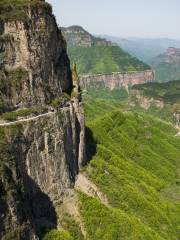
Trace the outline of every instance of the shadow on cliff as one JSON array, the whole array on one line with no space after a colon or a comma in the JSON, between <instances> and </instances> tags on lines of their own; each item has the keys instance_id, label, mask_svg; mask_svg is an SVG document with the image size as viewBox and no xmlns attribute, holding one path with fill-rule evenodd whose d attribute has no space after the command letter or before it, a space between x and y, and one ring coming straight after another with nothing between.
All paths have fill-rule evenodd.
<instances>
[{"instance_id":1,"label":"shadow on cliff","mask_svg":"<svg viewBox=\"0 0 180 240\"><path fill-rule=\"evenodd\" d=\"M46 232L57 227L57 218L55 210L53 204L48 196L44 194L34 181L25 173L21 174L18 167L12 167L12 169L5 164L1 173L0 180L0 215L4 217L0 221L0 239L4 236L10 236L6 239L12 239L27 240L36 239L33 237L38 236L40 240ZM4 223L3 219L7 220Z\"/></svg>"},{"instance_id":2,"label":"shadow on cliff","mask_svg":"<svg viewBox=\"0 0 180 240\"><path fill-rule=\"evenodd\" d=\"M37 236L42 240L42 234L48 231L57 227L57 217L55 209L53 203L49 197L48 194L44 193L42 189L38 185L38 180L42 177L38 173L35 166L30 169L39 176L35 182L29 175L27 171L27 167L25 161L27 153L31 146L31 142L26 139L22 133L21 127L18 131L16 128L16 133L15 137L12 141L11 146L9 150L13 156L14 162L15 167L12 167L12 172L16 172L16 178L15 182L20 183L20 187L18 187L18 191L20 196L21 208L23 216L22 223L28 223ZM25 240L33 239L26 237ZM45 181L43 184L47 184Z\"/></svg>"},{"instance_id":3,"label":"shadow on cliff","mask_svg":"<svg viewBox=\"0 0 180 240\"><path fill-rule=\"evenodd\" d=\"M96 142L94 137L93 134L93 133L90 128L86 127L85 132L86 133L85 136L86 152L86 160L87 164L91 161L93 157L96 153L96 148L97 142Z\"/></svg>"},{"instance_id":4,"label":"shadow on cliff","mask_svg":"<svg viewBox=\"0 0 180 240\"><path fill-rule=\"evenodd\" d=\"M41 190L34 180L27 175L23 176L25 189L25 194L24 198L25 202L25 209L28 209L27 215L30 221L33 228L38 236L42 239L43 235L48 231L57 227L57 217L55 209L52 202L48 196L44 193Z\"/></svg>"}]
</instances>

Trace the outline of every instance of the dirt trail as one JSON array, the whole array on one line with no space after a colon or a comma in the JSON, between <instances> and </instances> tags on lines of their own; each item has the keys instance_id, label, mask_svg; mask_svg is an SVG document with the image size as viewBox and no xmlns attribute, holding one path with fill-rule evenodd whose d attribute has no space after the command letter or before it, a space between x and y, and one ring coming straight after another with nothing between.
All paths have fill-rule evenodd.
<instances>
[{"instance_id":1,"label":"dirt trail","mask_svg":"<svg viewBox=\"0 0 180 240\"><path fill-rule=\"evenodd\" d=\"M16 121L8 122L0 123L0 127L7 126L15 125L19 123L22 123L31 121L36 120L45 116L52 115L56 113L54 112L46 112L48 113L41 114L37 116L32 117L24 119L21 119Z\"/></svg>"},{"instance_id":2,"label":"dirt trail","mask_svg":"<svg viewBox=\"0 0 180 240\"><path fill-rule=\"evenodd\" d=\"M74 190L72 194L72 195L66 199L64 199L63 203L57 211L58 213L60 222L63 221L63 218L66 213L72 217L79 226L84 237L84 239L88 240L87 233L81 216L79 206L79 200L78 195Z\"/></svg>"},{"instance_id":3,"label":"dirt trail","mask_svg":"<svg viewBox=\"0 0 180 240\"><path fill-rule=\"evenodd\" d=\"M109 208L110 208L110 206L108 202L107 197L101 192L100 191L96 185L87 178L87 176L81 173L80 173L77 178L75 186L76 189L81 191L87 195L89 196L98 198L100 201L102 203Z\"/></svg>"}]
</instances>

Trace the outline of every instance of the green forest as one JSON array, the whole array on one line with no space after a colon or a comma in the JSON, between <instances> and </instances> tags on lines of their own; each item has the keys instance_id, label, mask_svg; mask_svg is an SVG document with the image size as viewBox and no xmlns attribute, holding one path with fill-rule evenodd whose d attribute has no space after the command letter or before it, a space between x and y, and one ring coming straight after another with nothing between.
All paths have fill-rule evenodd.
<instances>
[{"instance_id":1,"label":"green forest","mask_svg":"<svg viewBox=\"0 0 180 240\"><path fill-rule=\"evenodd\" d=\"M82 192L78 192L80 213L88 235L88 239L95 240L117 240L121 239L126 240L146 239L151 240L177 240L180 220L179 189L179 173L180 139L175 136L176 132L171 123L163 119L163 115L155 116L142 110L133 109L127 110L128 100L125 90L91 89L84 97L84 103L86 120L87 148L87 154L90 164L82 170L90 180L97 185L101 192L107 196L109 207L102 203L98 198L88 196ZM79 231L78 226L73 228L70 222L64 227L70 238L63 238L60 232L54 239L84 239L83 236L79 237ZM158 88L159 84L154 83L135 87L137 89L150 89L155 86L157 92L163 88ZM174 89L174 83L168 83L172 87L164 86L166 90ZM159 96L156 92L152 91L155 96Z\"/></svg>"},{"instance_id":2,"label":"green forest","mask_svg":"<svg viewBox=\"0 0 180 240\"><path fill-rule=\"evenodd\" d=\"M146 64L134 57L133 57L129 54L117 46L98 46L96 45L91 47L73 46L69 46L68 48L68 52L71 62L72 63L76 62L80 74L96 74L100 73L102 74L106 74L114 72L138 71L147 70L151 68Z\"/></svg>"}]
</instances>

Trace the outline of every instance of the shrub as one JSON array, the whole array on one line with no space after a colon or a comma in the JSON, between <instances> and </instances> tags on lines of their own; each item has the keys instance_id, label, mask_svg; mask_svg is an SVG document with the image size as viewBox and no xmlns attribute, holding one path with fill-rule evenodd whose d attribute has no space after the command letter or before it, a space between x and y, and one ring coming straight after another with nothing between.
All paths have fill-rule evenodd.
<instances>
[{"instance_id":1,"label":"shrub","mask_svg":"<svg viewBox=\"0 0 180 240\"><path fill-rule=\"evenodd\" d=\"M58 106L64 105L64 103L70 100L70 96L66 93L62 93L62 95L58 98L55 99L50 102L50 105L55 108L60 107Z\"/></svg>"},{"instance_id":2,"label":"shrub","mask_svg":"<svg viewBox=\"0 0 180 240\"><path fill-rule=\"evenodd\" d=\"M73 240L73 239L69 233L63 230L60 231L56 230L52 230L46 234L45 235L43 238L43 240Z\"/></svg>"},{"instance_id":3,"label":"shrub","mask_svg":"<svg viewBox=\"0 0 180 240\"><path fill-rule=\"evenodd\" d=\"M52 12L52 7L47 2L39 0L1 0L0 5L0 20L5 21L14 21L18 20L27 21L28 19L27 11L27 7L36 8L42 8L46 11L48 12Z\"/></svg>"},{"instance_id":4,"label":"shrub","mask_svg":"<svg viewBox=\"0 0 180 240\"><path fill-rule=\"evenodd\" d=\"M25 109L20 109L16 111L11 112L7 112L0 115L0 118L7 121L16 121L18 117L27 117L29 115L34 114L38 114L39 110L38 108L29 108Z\"/></svg>"}]
</instances>

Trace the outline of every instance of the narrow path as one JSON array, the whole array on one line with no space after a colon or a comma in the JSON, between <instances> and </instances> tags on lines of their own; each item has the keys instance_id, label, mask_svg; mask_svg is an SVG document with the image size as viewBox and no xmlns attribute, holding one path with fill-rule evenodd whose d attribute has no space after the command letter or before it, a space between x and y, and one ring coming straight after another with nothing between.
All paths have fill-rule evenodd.
<instances>
[{"instance_id":1,"label":"narrow path","mask_svg":"<svg viewBox=\"0 0 180 240\"><path fill-rule=\"evenodd\" d=\"M40 118L46 116L55 114L57 112L46 112L48 113L41 114L37 116L31 117L26 119L22 119L15 121L10 122L0 123L0 127L11 126L12 125L16 125L18 123L22 123L32 121Z\"/></svg>"},{"instance_id":2,"label":"narrow path","mask_svg":"<svg viewBox=\"0 0 180 240\"><path fill-rule=\"evenodd\" d=\"M88 240L88 234L87 234L85 226L82 218L80 212L79 205L79 201L78 194L74 192L71 197L69 197L63 201L63 203L59 209L58 210L59 216L61 219L62 222L63 220L63 218L66 213L72 217L73 218L80 228L85 240Z\"/></svg>"}]
</instances>

